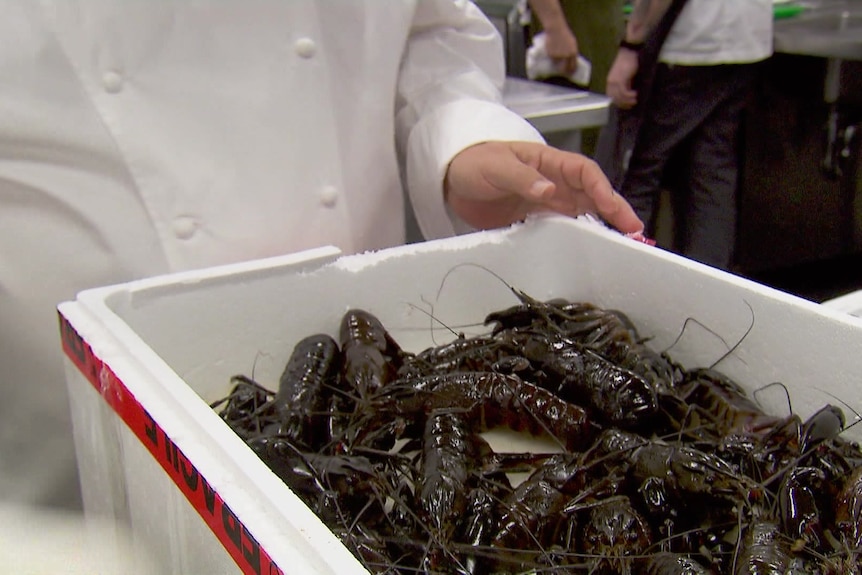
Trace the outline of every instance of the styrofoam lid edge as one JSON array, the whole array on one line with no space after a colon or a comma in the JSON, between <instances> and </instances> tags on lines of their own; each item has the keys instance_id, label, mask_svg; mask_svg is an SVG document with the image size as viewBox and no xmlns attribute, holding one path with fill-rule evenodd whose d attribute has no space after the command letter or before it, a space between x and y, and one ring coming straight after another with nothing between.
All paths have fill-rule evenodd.
<instances>
[{"instance_id":1,"label":"styrofoam lid edge","mask_svg":"<svg viewBox=\"0 0 862 575\"><path fill-rule=\"evenodd\" d=\"M845 312L857 317L862 317L862 290L858 290L821 302L823 306L839 311Z\"/></svg>"}]
</instances>

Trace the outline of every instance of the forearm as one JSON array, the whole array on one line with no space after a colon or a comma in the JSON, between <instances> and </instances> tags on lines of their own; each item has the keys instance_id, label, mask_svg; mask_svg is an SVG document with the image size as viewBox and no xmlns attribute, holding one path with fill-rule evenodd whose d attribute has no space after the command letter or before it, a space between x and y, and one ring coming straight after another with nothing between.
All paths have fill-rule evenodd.
<instances>
[{"instance_id":1,"label":"forearm","mask_svg":"<svg viewBox=\"0 0 862 575\"><path fill-rule=\"evenodd\" d=\"M634 0L633 9L627 23L625 40L632 43L643 43L659 22L670 7L672 0Z\"/></svg>"},{"instance_id":2,"label":"forearm","mask_svg":"<svg viewBox=\"0 0 862 575\"><path fill-rule=\"evenodd\" d=\"M420 228L427 239L449 236L457 231L445 210L443 187L447 166L459 152L477 143L496 140L515 141L544 141L531 124L503 105L501 94L505 73L501 39L494 26L473 3L448 0L421 0L417 6L399 74L395 116L398 153L405 182Z\"/></svg>"},{"instance_id":3,"label":"forearm","mask_svg":"<svg viewBox=\"0 0 862 575\"><path fill-rule=\"evenodd\" d=\"M535 15L544 30L549 31L567 28L568 26L565 15L561 6L560 0L529 0L528 3L532 11Z\"/></svg>"}]
</instances>

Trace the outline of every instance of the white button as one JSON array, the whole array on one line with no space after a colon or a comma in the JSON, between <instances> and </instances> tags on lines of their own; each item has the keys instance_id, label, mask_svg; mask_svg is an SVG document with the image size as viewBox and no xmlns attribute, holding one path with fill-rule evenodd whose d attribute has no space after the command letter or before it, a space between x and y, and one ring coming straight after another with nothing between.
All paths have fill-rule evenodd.
<instances>
[{"instance_id":1,"label":"white button","mask_svg":"<svg viewBox=\"0 0 862 575\"><path fill-rule=\"evenodd\" d=\"M316 49L316 45L314 41L309 38L305 37L297 40L294 46L296 53L300 56L304 58L310 58L314 56Z\"/></svg>"},{"instance_id":2,"label":"white button","mask_svg":"<svg viewBox=\"0 0 862 575\"><path fill-rule=\"evenodd\" d=\"M185 240L191 238L197 230L198 225L196 220L190 216L179 216L172 221L172 228L175 236L179 239Z\"/></svg>"},{"instance_id":3,"label":"white button","mask_svg":"<svg viewBox=\"0 0 862 575\"><path fill-rule=\"evenodd\" d=\"M321 203L327 207L334 207L337 202L338 198L338 193L337 189L333 186L325 186L320 190L319 194Z\"/></svg>"},{"instance_id":4,"label":"white button","mask_svg":"<svg viewBox=\"0 0 862 575\"><path fill-rule=\"evenodd\" d=\"M108 71L103 74L102 80L104 89L109 93L117 93L121 91L123 86L123 78L117 71Z\"/></svg>"}]
</instances>

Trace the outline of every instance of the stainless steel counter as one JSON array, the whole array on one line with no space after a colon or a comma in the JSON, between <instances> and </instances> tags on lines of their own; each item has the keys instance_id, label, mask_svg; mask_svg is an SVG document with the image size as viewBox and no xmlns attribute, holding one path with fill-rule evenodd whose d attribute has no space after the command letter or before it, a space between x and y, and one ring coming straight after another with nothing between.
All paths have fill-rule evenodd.
<instances>
[{"instance_id":1,"label":"stainless steel counter","mask_svg":"<svg viewBox=\"0 0 862 575\"><path fill-rule=\"evenodd\" d=\"M829 59L862 60L862 0L796 0L792 3L804 9L799 15L776 20L774 24L774 49L776 53L820 57ZM504 103L532 123L543 133L576 130L604 125L607 121L609 100L605 96L584 91L578 91L510 76L506 81L504 89Z\"/></svg>"},{"instance_id":2,"label":"stainless steel counter","mask_svg":"<svg viewBox=\"0 0 862 575\"><path fill-rule=\"evenodd\" d=\"M542 133L567 132L586 128L603 126L607 122L610 99L604 95L518 78L510 77L506 79L503 91L503 101L506 106L530 122Z\"/></svg>"},{"instance_id":3,"label":"stainless steel counter","mask_svg":"<svg viewBox=\"0 0 862 575\"><path fill-rule=\"evenodd\" d=\"M794 3L804 8L802 13L794 17L777 20L774 25L774 51L778 53L848 60L862 60L862 0L800 0Z\"/></svg>"}]
</instances>

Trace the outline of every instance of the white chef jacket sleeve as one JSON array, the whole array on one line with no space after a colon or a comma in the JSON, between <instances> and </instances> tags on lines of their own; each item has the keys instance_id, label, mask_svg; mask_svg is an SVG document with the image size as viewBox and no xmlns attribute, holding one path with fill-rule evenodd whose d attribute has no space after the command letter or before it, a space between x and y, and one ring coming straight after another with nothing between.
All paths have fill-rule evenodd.
<instances>
[{"instance_id":1,"label":"white chef jacket sleeve","mask_svg":"<svg viewBox=\"0 0 862 575\"><path fill-rule=\"evenodd\" d=\"M525 141L544 142L542 136L526 121L503 106L501 92L505 75L502 40L495 27L476 6L467 1L437 0L419 0L401 66L396 107L396 133L402 172L419 227L426 239L451 236L467 227L449 214L443 200L443 183L448 164L457 153L470 146L485 141Z\"/></svg>"}]
</instances>

